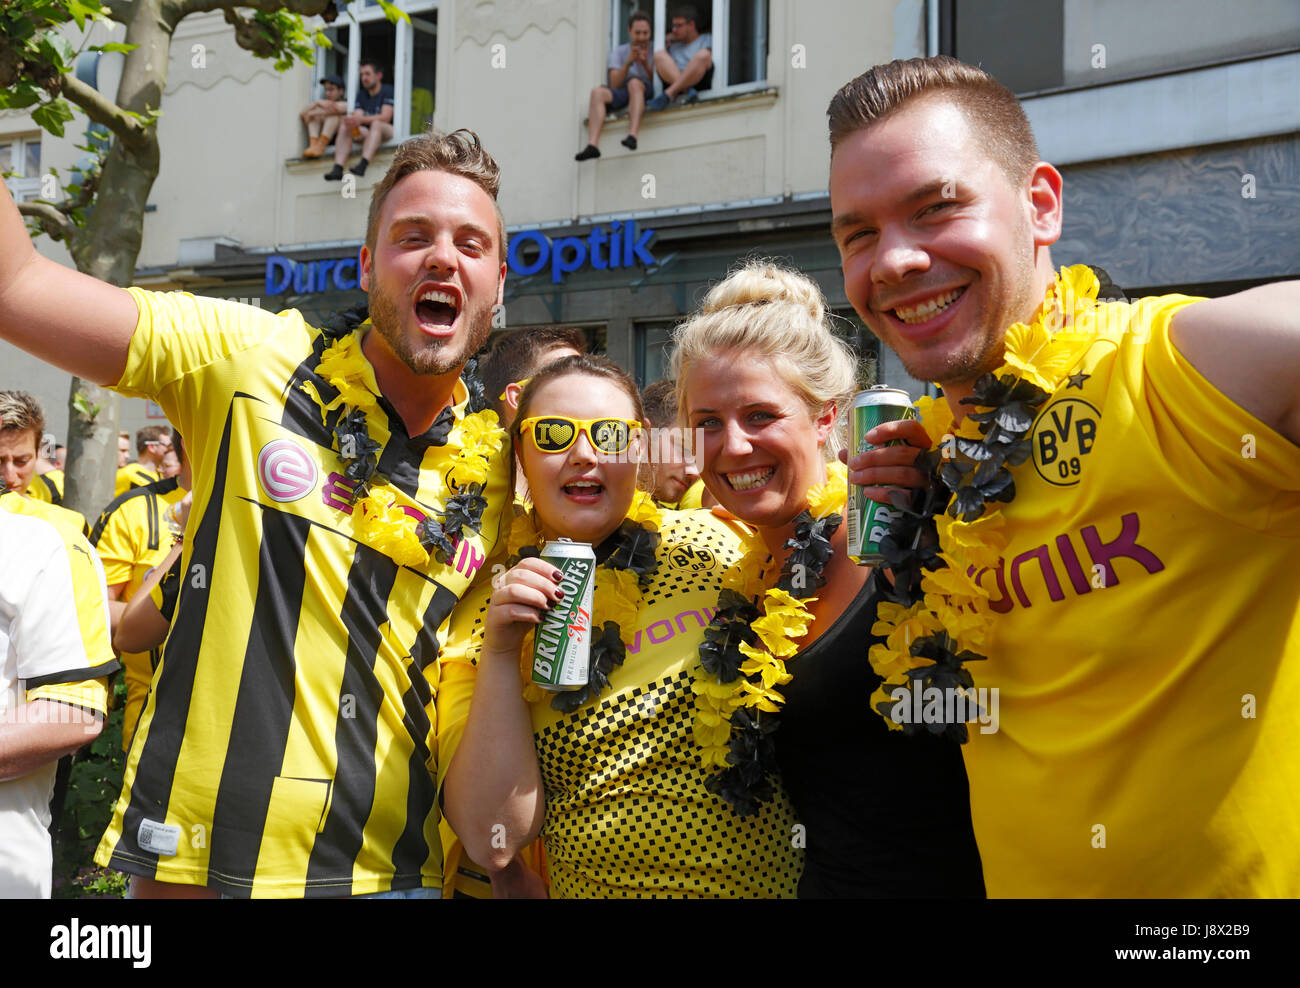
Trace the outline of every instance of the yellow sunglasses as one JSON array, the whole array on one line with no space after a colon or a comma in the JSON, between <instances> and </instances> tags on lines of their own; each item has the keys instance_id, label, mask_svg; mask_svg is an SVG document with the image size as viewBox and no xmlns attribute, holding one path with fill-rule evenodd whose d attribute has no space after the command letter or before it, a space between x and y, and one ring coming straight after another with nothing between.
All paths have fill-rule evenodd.
<instances>
[{"instance_id":1,"label":"yellow sunglasses","mask_svg":"<svg viewBox=\"0 0 1300 988\"><path fill-rule=\"evenodd\" d=\"M625 451L629 446L632 434L643 428L639 421L617 418L577 419L564 416L552 415L531 417L519 423L519 433L529 435L538 450L550 453L562 453L572 446L580 433L585 432L592 448L602 453L615 454Z\"/></svg>"}]
</instances>

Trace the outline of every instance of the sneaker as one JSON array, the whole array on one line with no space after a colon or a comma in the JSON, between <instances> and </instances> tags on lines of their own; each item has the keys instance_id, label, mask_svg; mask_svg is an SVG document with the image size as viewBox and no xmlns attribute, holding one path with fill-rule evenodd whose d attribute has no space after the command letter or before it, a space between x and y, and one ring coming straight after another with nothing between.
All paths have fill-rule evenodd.
<instances>
[{"instance_id":1,"label":"sneaker","mask_svg":"<svg viewBox=\"0 0 1300 988\"><path fill-rule=\"evenodd\" d=\"M574 156L576 161L583 161L599 157L601 152L595 145L589 144Z\"/></svg>"},{"instance_id":2,"label":"sneaker","mask_svg":"<svg viewBox=\"0 0 1300 988\"><path fill-rule=\"evenodd\" d=\"M325 181L339 181L342 179L344 172L342 166L336 163L333 167L330 172L326 173L323 177Z\"/></svg>"},{"instance_id":3,"label":"sneaker","mask_svg":"<svg viewBox=\"0 0 1300 988\"><path fill-rule=\"evenodd\" d=\"M357 165L348 170L353 174L360 177L365 175L368 166L368 162L366 159L362 158Z\"/></svg>"},{"instance_id":4,"label":"sneaker","mask_svg":"<svg viewBox=\"0 0 1300 988\"><path fill-rule=\"evenodd\" d=\"M684 105L698 101L698 93L696 89L691 88L672 99L671 105L675 107Z\"/></svg>"},{"instance_id":5,"label":"sneaker","mask_svg":"<svg viewBox=\"0 0 1300 988\"><path fill-rule=\"evenodd\" d=\"M628 134L620 143L630 150L636 150L638 145L637 137Z\"/></svg>"},{"instance_id":6,"label":"sneaker","mask_svg":"<svg viewBox=\"0 0 1300 988\"><path fill-rule=\"evenodd\" d=\"M665 93L661 92L648 101L646 105L646 110L650 112L656 112L661 111L667 108L669 104L669 98Z\"/></svg>"}]
</instances>

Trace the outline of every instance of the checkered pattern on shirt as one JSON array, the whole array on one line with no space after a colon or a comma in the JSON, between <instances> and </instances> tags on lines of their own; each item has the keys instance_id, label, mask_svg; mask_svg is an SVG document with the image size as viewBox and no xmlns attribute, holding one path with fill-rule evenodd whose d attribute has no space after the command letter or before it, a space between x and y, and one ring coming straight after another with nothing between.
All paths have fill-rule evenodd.
<instances>
[{"instance_id":1,"label":"checkered pattern on shirt","mask_svg":"<svg viewBox=\"0 0 1300 988\"><path fill-rule=\"evenodd\" d=\"M783 789L753 817L741 818L703 786L706 778L693 736L694 696L691 689L701 631L689 618L677 625L681 633L656 646L643 633L640 647L615 674L612 691L570 715L559 717L537 730L537 750L548 802L544 836L553 897L643 898L669 896L732 897L793 897L802 867L802 850L793 846L795 817ZM714 606L722 568L736 557L734 540L721 538L720 523L705 512L678 513L665 525L655 581L642 598L654 618ZM694 552L674 553L677 546L693 547Z\"/></svg>"}]
</instances>

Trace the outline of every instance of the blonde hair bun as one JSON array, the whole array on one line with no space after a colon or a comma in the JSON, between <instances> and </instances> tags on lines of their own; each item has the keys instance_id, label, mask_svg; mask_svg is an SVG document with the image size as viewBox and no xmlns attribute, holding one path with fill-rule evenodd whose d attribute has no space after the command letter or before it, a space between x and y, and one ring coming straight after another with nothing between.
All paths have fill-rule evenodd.
<instances>
[{"instance_id":1,"label":"blonde hair bun","mask_svg":"<svg viewBox=\"0 0 1300 988\"><path fill-rule=\"evenodd\" d=\"M706 315L730 308L750 305L791 304L805 310L814 322L820 323L825 319L826 304L819 287L806 276L779 266L770 260L758 259L737 270L729 277L712 288L702 303L699 314Z\"/></svg>"}]
</instances>

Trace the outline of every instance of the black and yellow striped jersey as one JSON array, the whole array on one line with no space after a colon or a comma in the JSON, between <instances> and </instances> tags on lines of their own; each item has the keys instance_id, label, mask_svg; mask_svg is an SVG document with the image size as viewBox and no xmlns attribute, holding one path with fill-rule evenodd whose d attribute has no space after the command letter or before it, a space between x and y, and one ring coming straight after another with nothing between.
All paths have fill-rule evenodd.
<instances>
[{"instance_id":1,"label":"black and yellow striped jersey","mask_svg":"<svg viewBox=\"0 0 1300 988\"><path fill-rule=\"evenodd\" d=\"M28 496L41 501L61 506L63 502L65 480L63 471L59 469L54 469L42 474L33 476L27 491Z\"/></svg>"},{"instance_id":2,"label":"black and yellow striped jersey","mask_svg":"<svg viewBox=\"0 0 1300 988\"><path fill-rule=\"evenodd\" d=\"M695 701L692 685L699 667L698 650L714 611L724 570L737 559L743 546L735 528L707 511L663 511L657 572L642 597L637 628L620 628L627 651L624 661L610 673L608 690L570 714L551 708L550 696L529 705L546 804L542 836L552 898L631 898L676 897L771 898L794 896L804 860L793 808L782 785L755 815L741 817L705 786L707 777L693 733ZM457 609L442 653L438 713L440 784L461 741L472 697L492 587L477 586ZM449 879L445 890L482 898L487 893L477 865L463 860L462 849L444 820Z\"/></svg>"},{"instance_id":3,"label":"black and yellow striped jersey","mask_svg":"<svg viewBox=\"0 0 1300 988\"><path fill-rule=\"evenodd\" d=\"M128 755L122 795L95 859L100 863L165 882L206 885L229 895L260 897L343 896L441 884L442 859L435 794L436 751L429 707L437 682L437 649L451 609L478 573L496 540L508 483L508 444L492 459L481 532L464 532L448 564L401 565L357 540L350 488L331 431L344 409L324 413L300 385L308 381L327 403L338 392L314 370L330 340L293 310L276 315L236 303L131 289L140 313L119 392L155 399L188 440L194 480L176 614ZM425 433L411 437L385 398L369 417L369 435L380 444L378 467L406 511L423 515L441 511L450 490L442 467L458 446L469 391L458 381L454 401ZM368 364L370 390L379 391Z\"/></svg>"},{"instance_id":4,"label":"black and yellow striped jersey","mask_svg":"<svg viewBox=\"0 0 1300 988\"><path fill-rule=\"evenodd\" d=\"M138 462L131 462L118 470L116 474L114 496L119 496L132 489L144 486L158 481L160 478L158 473Z\"/></svg>"},{"instance_id":5,"label":"black and yellow striped jersey","mask_svg":"<svg viewBox=\"0 0 1300 988\"><path fill-rule=\"evenodd\" d=\"M108 586L123 585L118 600L124 603L132 599L152 568L162 562L172 547L174 534L168 522L167 509L184 499L186 492L173 477L132 489L114 499L101 513L91 533L90 540L102 560ZM143 653L121 653L119 657L125 672L127 696L122 733L123 746L128 748L155 669L160 657L160 647Z\"/></svg>"}]
</instances>

